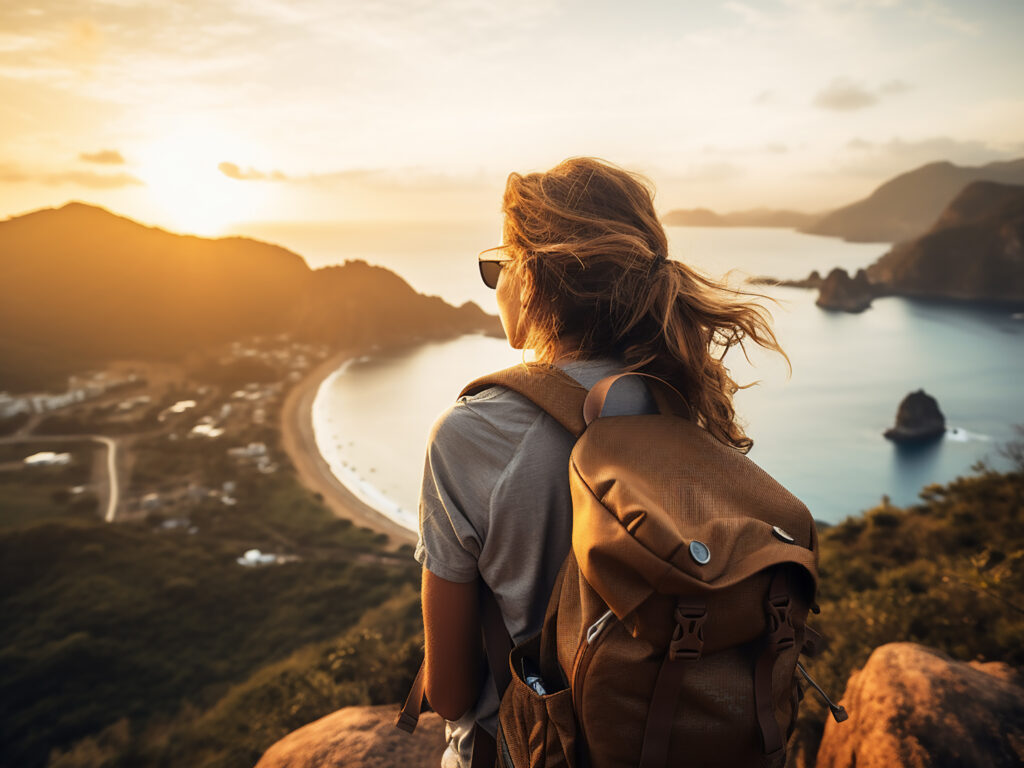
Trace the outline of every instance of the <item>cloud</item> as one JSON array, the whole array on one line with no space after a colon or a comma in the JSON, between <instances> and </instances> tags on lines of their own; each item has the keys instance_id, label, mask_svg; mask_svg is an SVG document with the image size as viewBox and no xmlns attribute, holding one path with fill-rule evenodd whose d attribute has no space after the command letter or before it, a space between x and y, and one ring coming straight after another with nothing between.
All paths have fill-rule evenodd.
<instances>
[{"instance_id":1,"label":"cloud","mask_svg":"<svg viewBox=\"0 0 1024 768\"><path fill-rule=\"evenodd\" d=\"M675 176L675 181L688 182L713 183L733 180L745 175L745 170L738 165L728 162L715 162L709 163L692 165L684 172Z\"/></svg>"},{"instance_id":2,"label":"cloud","mask_svg":"<svg viewBox=\"0 0 1024 768\"><path fill-rule=\"evenodd\" d=\"M828 86L816 94L812 103L819 108L836 111L852 111L862 109L874 105L878 100L877 96L860 86L846 79L836 79Z\"/></svg>"},{"instance_id":3,"label":"cloud","mask_svg":"<svg viewBox=\"0 0 1024 768\"><path fill-rule=\"evenodd\" d=\"M145 186L144 182L136 177L126 173L105 174L89 171L71 171L67 172L47 174L37 178L47 185L56 185L71 184L94 189L110 189L131 186Z\"/></svg>"},{"instance_id":4,"label":"cloud","mask_svg":"<svg viewBox=\"0 0 1024 768\"><path fill-rule=\"evenodd\" d=\"M13 166L6 164L0 164L0 183L18 183L30 180L27 175Z\"/></svg>"},{"instance_id":5,"label":"cloud","mask_svg":"<svg viewBox=\"0 0 1024 768\"><path fill-rule=\"evenodd\" d=\"M746 3L731 1L724 3L723 7L733 13L740 17L743 22L749 25L761 28L778 28L784 21L776 16L770 15Z\"/></svg>"},{"instance_id":6,"label":"cloud","mask_svg":"<svg viewBox=\"0 0 1024 768\"><path fill-rule=\"evenodd\" d=\"M866 150L870 149L874 146L872 143L858 137L857 137L848 141L846 146L848 149L859 150Z\"/></svg>"},{"instance_id":7,"label":"cloud","mask_svg":"<svg viewBox=\"0 0 1024 768\"><path fill-rule=\"evenodd\" d=\"M92 153L80 153L78 159L84 162L103 164L125 164L125 159L118 150L105 149Z\"/></svg>"},{"instance_id":8,"label":"cloud","mask_svg":"<svg viewBox=\"0 0 1024 768\"><path fill-rule=\"evenodd\" d=\"M785 154L789 152L789 146L783 142L777 141L770 141L759 144L741 145L703 145L702 154L720 157L756 156L765 154L774 155ZM713 166L702 166L707 170Z\"/></svg>"},{"instance_id":9,"label":"cloud","mask_svg":"<svg viewBox=\"0 0 1024 768\"><path fill-rule=\"evenodd\" d=\"M877 88L870 89L847 78L836 78L826 87L817 93L812 102L814 106L824 109L836 111L853 111L873 106L883 98L900 95L913 90L913 85L897 78L887 81Z\"/></svg>"},{"instance_id":10,"label":"cloud","mask_svg":"<svg viewBox=\"0 0 1024 768\"><path fill-rule=\"evenodd\" d=\"M143 181L129 173L101 173L93 171L27 171L9 163L0 163L0 183L39 183L51 186L58 186L67 184L94 189L110 189L133 186L146 186Z\"/></svg>"},{"instance_id":11,"label":"cloud","mask_svg":"<svg viewBox=\"0 0 1024 768\"><path fill-rule=\"evenodd\" d=\"M896 79L885 82L879 89L879 93L885 95L896 95L908 92L913 90L913 86L901 80Z\"/></svg>"},{"instance_id":12,"label":"cloud","mask_svg":"<svg viewBox=\"0 0 1024 768\"><path fill-rule=\"evenodd\" d=\"M232 179L243 181L284 181L290 179L285 174L277 170L265 172L252 168L242 169L236 164L228 161L224 161L218 164L218 169L226 176Z\"/></svg>"}]
</instances>

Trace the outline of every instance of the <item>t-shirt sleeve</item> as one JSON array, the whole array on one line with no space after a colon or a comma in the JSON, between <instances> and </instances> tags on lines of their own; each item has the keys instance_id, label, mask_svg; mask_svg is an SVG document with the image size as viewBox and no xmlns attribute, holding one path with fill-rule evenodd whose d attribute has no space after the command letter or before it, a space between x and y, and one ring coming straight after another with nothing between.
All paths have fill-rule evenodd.
<instances>
[{"instance_id":1,"label":"t-shirt sleeve","mask_svg":"<svg viewBox=\"0 0 1024 768\"><path fill-rule=\"evenodd\" d=\"M477 578L477 563L488 527L490 498L498 477L508 461L508 441L494 427L465 405L457 403L442 414L432 428L427 446L419 506L419 536L415 552L415 559L436 576L454 582L467 582Z\"/></svg>"}]
</instances>

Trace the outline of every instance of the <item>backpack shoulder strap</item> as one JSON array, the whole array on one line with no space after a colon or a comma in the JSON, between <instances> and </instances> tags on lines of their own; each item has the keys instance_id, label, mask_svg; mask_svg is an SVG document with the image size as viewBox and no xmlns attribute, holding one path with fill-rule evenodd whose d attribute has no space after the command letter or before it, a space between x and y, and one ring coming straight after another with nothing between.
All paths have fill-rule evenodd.
<instances>
[{"instance_id":1,"label":"backpack shoulder strap","mask_svg":"<svg viewBox=\"0 0 1024 768\"><path fill-rule=\"evenodd\" d=\"M578 438L586 428L583 412L583 406L589 391L555 365L536 363L524 363L480 377L469 383L460 393L460 397L474 394L493 385L503 386L522 395L546 412L568 431Z\"/></svg>"}]
</instances>

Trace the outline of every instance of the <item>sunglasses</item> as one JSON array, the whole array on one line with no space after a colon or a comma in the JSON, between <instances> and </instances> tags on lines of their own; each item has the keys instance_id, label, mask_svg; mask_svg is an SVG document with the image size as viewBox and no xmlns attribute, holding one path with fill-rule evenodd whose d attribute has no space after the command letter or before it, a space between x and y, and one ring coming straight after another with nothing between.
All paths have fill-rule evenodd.
<instances>
[{"instance_id":1,"label":"sunglasses","mask_svg":"<svg viewBox=\"0 0 1024 768\"><path fill-rule=\"evenodd\" d=\"M485 251L478 256L478 264L481 277L485 285L491 289L496 289L500 273L503 266L511 260L510 258L505 256L491 255L484 256Z\"/></svg>"}]
</instances>

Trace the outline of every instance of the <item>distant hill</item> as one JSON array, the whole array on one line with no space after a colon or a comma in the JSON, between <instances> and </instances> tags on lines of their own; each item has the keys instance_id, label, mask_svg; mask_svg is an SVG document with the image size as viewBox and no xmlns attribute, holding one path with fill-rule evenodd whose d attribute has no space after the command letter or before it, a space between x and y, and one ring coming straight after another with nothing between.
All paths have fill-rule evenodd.
<instances>
[{"instance_id":1,"label":"distant hill","mask_svg":"<svg viewBox=\"0 0 1024 768\"><path fill-rule=\"evenodd\" d=\"M456 309L436 297L421 296L393 272L358 261L313 271L300 256L282 247L242 237L212 239L177 234L141 224L98 207L76 202L54 209L44 209L0 222L0 390L32 388L91 363L118 356L176 359L198 349L248 335L287 332L302 340L321 341L337 346L358 343L394 344L471 332L501 333L500 322L470 302Z\"/></svg>"},{"instance_id":2,"label":"distant hill","mask_svg":"<svg viewBox=\"0 0 1024 768\"><path fill-rule=\"evenodd\" d=\"M867 269L867 276L880 292L896 295L991 301L1024 302L1024 186L1008 185L982 181L969 184L950 204L927 233L913 240L899 243Z\"/></svg>"},{"instance_id":3,"label":"distant hill","mask_svg":"<svg viewBox=\"0 0 1024 768\"><path fill-rule=\"evenodd\" d=\"M831 212L806 225L800 230L805 233L838 237L855 242L897 242L916 237L929 230L940 214L967 185L976 181L990 181L1008 184L1024 184L1024 158L1012 161L996 162L978 167L961 167L948 162L932 163L900 175L884 183L864 199Z\"/></svg>"},{"instance_id":4,"label":"distant hill","mask_svg":"<svg viewBox=\"0 0 1024 768\"><path fill-rule=\"evenodd\" d=\"M807 226L819 218L821 214L811 214L787 210L780 210L761 208L722 214L703 208L696 209L673 209L660 218L665 226L707 227L766 227L795 228Z\"/></svg>"}]
</instances>

